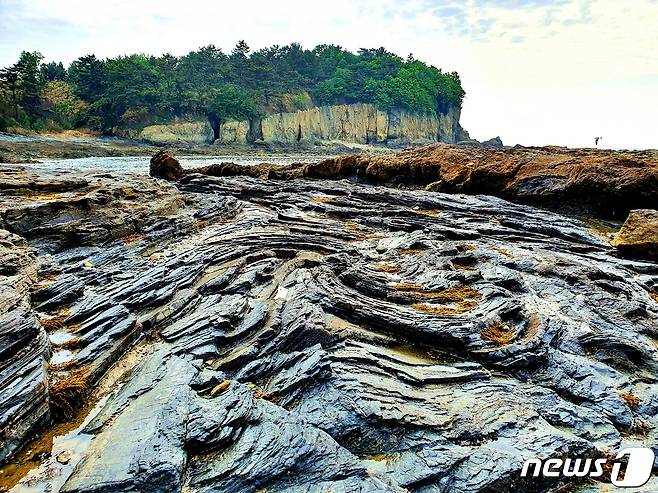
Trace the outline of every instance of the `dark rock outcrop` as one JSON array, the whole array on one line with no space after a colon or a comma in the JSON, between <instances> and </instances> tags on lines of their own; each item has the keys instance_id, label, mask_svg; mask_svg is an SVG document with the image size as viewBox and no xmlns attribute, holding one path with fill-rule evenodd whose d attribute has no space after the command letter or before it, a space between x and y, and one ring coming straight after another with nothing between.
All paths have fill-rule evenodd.
<instances>
[{"instance_id":1,"label":"dark rock outcrop","mask_svg":"<svg viewBox=\"0 0 658 493\"><path fill-rule=\"evenodd\" d=\"M34 172L18 168L2 168L0 172L0 227L34 241L41 248L51 251L73 246L89 246L129 235L139 234L146 226L161 217L175 215L182 204L182 198L175 187L163 182L147 181L142 176L126 174L120 177L112 177L104 173L87 173L80 176L73 176L67 172L48 173L41 176Z\"/></svg>"},{"instance_id":2,"label":"dark rock outcrop","mask_svg":"<svg viewBox=\"0 0 658 493\"><path fill-rule=\"evenodd\" d=\"M34 251L24 239L0 228L0 463L4 462L33 435L41 430L50 417L46 364L50 356L50 348L47 337L30 306L30 290L37 280L36 256Z\"/></svg>"},{"instance_id":3,"label":"dark rock outcrop","mask_svg":"<svg viewBox=\"0 0 658 493\"><path fill-rule=\"evenodd\" d=\"M524 459L536 457L586 457L612 454L640 440L656 443L658 420L658 264L622 258L610 244L577 219L488 196L467 196L380 187L343 180L263 180L245 176L210 176L187 172L175 185L144 177L124 177L133 187L160 191L162 201L180 201L176 214L164 215L148 194L135 196L136 210L153 206L147 220L124 236L99 235L93 245L44 248L46 230L38 229L29 239L38 249L39 283L31 293L14 276L5 282L22 293L23 309L7 306L6 315L41 319L54 350L49 367L51 406L56 402L59 415L73 412L85 395L71 386L84 376L86 389L105 386L105 370L123 365L122 356L138 339L145 349L123 384L102 400L80 430L93 440L65 466L50 457L30 480L33 487L45 489L56 480L67 493L144 491L273 492L323 491L424 492L549 491L574 478L536 479L519 477ZM282 177L321 175L324 166L260 166L244 172ZM99 178L99 190L113 191L121 179L108 175ZM116 191L106 208L124 211L125 196ZM12 240L7 252L19 258L27 244ZM332 161L334 166L359 167L362 158ZM13 371L11 381L27 385L30 375ZM82 223L98 220L95 209L77 218ZM236 165L216 165L221 172L239 174ZM51 210L64 199L56 192L47 201ZM26 199L13 194L13 207L23 210ZM69 218L67 212L49 224L55 230ZM12 388L0 386L3 399ZM95 183L86 173L78 178Z\"/></svg>"},{"instance_id":4,"label":"dark rock outcrop","mask_svg":"<svg viewBox=\"0 0 658 493\"><path fill-rule=\"evenodd\" d=\"M467 146L483 148L503 148L504 144L499 136L498 136L482 142L475 139L469 139L456 142L455 144L461 146Z\"/></svg>"}]
</instances>

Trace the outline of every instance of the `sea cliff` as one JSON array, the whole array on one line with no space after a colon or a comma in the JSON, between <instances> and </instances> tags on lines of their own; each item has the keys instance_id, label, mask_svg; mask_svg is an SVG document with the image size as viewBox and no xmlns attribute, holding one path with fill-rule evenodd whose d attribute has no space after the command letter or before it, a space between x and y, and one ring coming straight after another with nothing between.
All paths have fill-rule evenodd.
<instances>
[{"instance_id":1,"label":"sea cliff","mask_svg":"<svg viewBox=\"0 0 658 493\"><path fill-rule=\"evenodd\" d=\"M458 107L451 108L445 113L434 115L417 114L399 109L383 111L370 104L346 104L340 105L314 107L298 111L271 113L262 118L240 121L228 121L213 127L210 122L201 119L177 120L165 125L149 125L138 131L117 130L123 136L158 144L208 144L212 143L241 145L259 142L274 144L293 145L298 143L309 144L332 142L359 144L381 144L394 145L424 144L435 142L453 143L470 138L459 122L460 111Z\"/></svg>"}]
</instances>

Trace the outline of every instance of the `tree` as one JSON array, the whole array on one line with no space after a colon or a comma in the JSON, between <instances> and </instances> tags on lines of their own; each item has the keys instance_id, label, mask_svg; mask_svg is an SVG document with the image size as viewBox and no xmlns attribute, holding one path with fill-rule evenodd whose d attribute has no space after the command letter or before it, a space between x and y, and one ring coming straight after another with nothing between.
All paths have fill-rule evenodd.
<instances>
[{"instance_id":1,"label":"tree","mask_svg":"<svg viewBox=\"0 0 658 493\"><path fill-rule=\"evenodd\" d=\"M42 64L40 68L41 76L44 82L57 81L62 81L66 80L67 75L66 70L61 62L50 62L46 64Z\"/></svg>"},{"instance_id":2,"label":"tree","mask_svg":"<svg viewBox=\"0 0 658 493\"><path fill-rule=\"evenodd\" d=\"M17 93L19 77L20 77L19 71L17 66L13 64L13 66L5 68L0 72L0 80L2 84L6 86L12 95L12 104L14 111L14 118L18 120L18 100Z\"/></svg>"},{"instance_id":3,"label":"tree","mask_svg":"<svg viewBox=\"0 0 658 493\"><path fill-rule=\"evenodd\" d=\"M209 45L189 53L181 58L176 65L177 77L177 81L183 90L198 90L219 85L226 83L230 70L228 57L219 49L213 45Z\"/></svg>"},{"instance_id":4,"label":"tree","mask_svg":"<svg viewBox=\"0 0 658 493\"><path fill-rule=\"evenodd\" d=\"M72 85L62 80L55 80L47 83L43 91L43 98L45 102L49 107L49 110L57 120L59 124L65 127L72 127L77 123L81 116L88 109L88 104L75 96Z\"/></svg>"},{"instance_id":5,"label":"tree","mask_svg":"<svg viewBox=\"0 0 658 493\"><path fill-rule=\"evenodd\" d=\"M41 94L43 87L39 66L43 56L38 52L29 52L23 51L16 65L19 74L20 94L20 103L29 115L35 115L41 104Z\"/></svg>"},{"instance_id":6,"label":"tree","mask_svg":"<svg viewBox=\"0 0 658 493\"><path fill-rule=\"evenodd\" d=\"M250 48L244 40L240 40L233 49L231 53L231 59L237 58L242 59L246 59L250 51Z\"/></svg>"},{"instance_id":7,"label":"tree","mask_svg":"<svg viewBox=\"0 0 658 493\"><path fill-rule=\"evenodd\" d=\"M179 117L202 115L210 119L216 129L226 119L253 119L267 111L286 111L315 104L370 103L385 111L398 108L418 113L432 114L443 113L462 103L464 93L458 73L445 73L414 58L411 53L405 60L383 48L361 49L355 54L336 45L320 45L308 50L296 43L283 46L275 45L252 52L245 41L241 39L228 55L211 44L181 57L171 55L153 56L137 54L100 60L91 54L74 60L66 73L61 63L52 62L40 65L42 58L38 53L23 52L18 63L0 72L0 116L8 115L13 107L14 118L33 126L43 119L86 125L106 130L118 125L138 127Z\"/></svg>"},{"instance_id":8,"label":"tree","mask_svg":"<svg viewBox=\"0 0 658 493\"><path fill-rule=\"evenodd\" d=\"M330 79L320 82L317 86L313 94L321 104L331 104L345 102L349 99L351 99L352 93L350 90L353 73L351 70L343 68L337 68L334 76Z\"/></svg>"},{"instance_id":9,"label":"tree","mask_svg":"<svg viewBox=\"0 0 658 493\"><path fill-rule=\"evenodd\" d=\"M81 57L72 63L68 71L68 75L70 82L74 84L76 95L84 100L90 102L94 102L102 96L103 89L102 85L104 77L103 69L105 65L92 54Z\"/></svg>"},{"instance_id":10,"label":"tree","mask_svg":"<svg viewBox=\"0 0 658 493\"><path fill-rule=\"evenodd\" d=\"M227 85L221 87L210 89L204 96L204 110L209 117L216 120L221 123L231 119L240 120L252 118L259 115L259 111L252 98L248 93L232 85Z\"/></svg>"}]
</instances>

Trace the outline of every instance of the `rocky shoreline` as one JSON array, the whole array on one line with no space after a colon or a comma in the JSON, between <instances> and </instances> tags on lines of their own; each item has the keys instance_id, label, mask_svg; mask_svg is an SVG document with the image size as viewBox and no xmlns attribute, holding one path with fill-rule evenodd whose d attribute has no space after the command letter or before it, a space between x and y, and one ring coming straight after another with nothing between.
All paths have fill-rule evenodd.
<instances>
[{"instance_id":1,"label":"rocky shoreline","mask_svg":"<svg viewBox=\"0 0 658 493\"><path fill-rule=\"evenodd\" d=\"M185 171L169 151L160 150L151 161L151 174L174 181L197 172L212 176L230 176L239 175L278 180L315 179L354 179L365 183L395 186L424 187L427 191L452 193L487 194L522 203L589 215L624 220L631 209L654 208L658 207L658 151L615 151L592 149L572 149L557 147L539 147L490 148L436 144L415 148L407 148L398 153L381 155L357 154L339 156L314 163L300 163L283 166L265 163L247 166L223 163Z\"/></svg>"},{"instance_id":2,"label":"rocky shoreline","mask_svg":"<svg viewBox=\"0 0 658 493\"><path fill-rule=\"evenodd\" d=\"M658 262L612 247L609 236L578 219L515 202L581 204L583 210L624 219L628 210L656 203L656 152L612 153L545 148L497 151L437 145L390 156L345 156L311 165L237 167L226 163L191 171L180 168L173 155L161 152L152 160L152 173L171 181L139 175L0 168L0 462L11 471L0 487L43 490L49 485L62 492L188 491L209 492L387 491L432 492L549 491L556 488L603 492L608 483L584 483L581 478L521 479L522 462L527 458L609 456L628 446L656 445L658 421ZM78 446L34 457L34 438L57 422L75 422ZM37 463L40 468L29 475L17 465Z\"/></svg>"},{"instance_id":3,"label":"rocky shoreline","mask_svg":"<svg viewBox=\"0 0 658 493\"><path fill-rule=\"evenodd\" d=\"M165 144L156 145L144 141L113 137L104 137L88 134L82 134L74 132L71 136L67 133L51 135L32 134L26 135L0 134L0 163L36 163L44 159L68 159L96 157L151 156ZM261 156L265 159L269 156L285 154L322 155L333 155L360 152L375 154L394 153L395 149L379 146L372 146L356 144L326 143L315 145L306 143L266 145L232 144L211 145L207 144L188 144L181 142L177 144L167 144L167 148L179 154L209 156L220 154L231 154Z\"/></svg>"}]
</instances>

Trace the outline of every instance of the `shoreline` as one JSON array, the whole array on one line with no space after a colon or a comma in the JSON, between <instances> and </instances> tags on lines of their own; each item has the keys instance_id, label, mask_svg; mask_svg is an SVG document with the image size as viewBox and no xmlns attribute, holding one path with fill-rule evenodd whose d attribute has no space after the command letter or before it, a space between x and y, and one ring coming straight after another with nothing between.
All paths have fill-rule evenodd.
<instances>
[{"instance_id":1,"label":"shoreline","mask_svg":"<svg viewBox=\"0 0 658 493\"><path fill-rule=\"evenodd\" d=\"M382 154L391 154L397 152L400 148L356 144L328 143L321 145L278 145L274 144L265 146L216 144L198 145L179 144L163 145L154 145L146 142L110 136L99 136L77 132L72 134L67 132L59 134L33 134L25 135L0 133L0 163L11 164L28 164L38 162L39 159L69 159L99 157L151 156L160 149L169 149L179 155L202 156L227 155L231 154L249 156L312 155L323 156L355 153Z\"/></svg>"}]
</instances>

